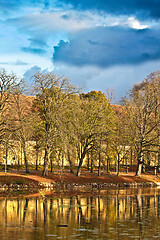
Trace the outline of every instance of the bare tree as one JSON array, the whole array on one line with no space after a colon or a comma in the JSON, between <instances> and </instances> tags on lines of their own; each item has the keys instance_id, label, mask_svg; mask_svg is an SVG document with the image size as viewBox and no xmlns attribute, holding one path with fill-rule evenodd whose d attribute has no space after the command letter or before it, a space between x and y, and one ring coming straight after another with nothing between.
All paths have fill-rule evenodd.
<instances>
[{"instance_id":1,"label":"bare tree","mask_svg":"<svg viewBox=\"0 0 160 240\"><path fill-rule=\"evenodd\" d=\"M12 73L13 74L9 74L3 69L1 69L0 72L0 139L2 140L7 131L11 131L10 127L11 127L8 120L9 118L9 113L8 109L12 94L13 90L13 89L16 85L18 81L18 78Z\"/></svg>"},{"instance_id":2,"label":"bare tree","mask_svg":"<svg viewBox=\"0 0 160 240\"><path fill-rule=\"evenodd\" d=\"M160 86L160 77L159 73L152 73L140 84L135 85L131 91L129 97L125 100L126 110L126 116L128 119L128 125L130 133L131 140L131 144L135 149L137 153L137 168L136 175L140 177L144 161L144 152L147 151L149 147L154 147L158 146L159 133L155 130L159 129L160 124L160 120L159 116L160 112L159 110Z\"/></svg>"},{"instance_id":3,"label":"bare tree","mask_svg":"<svg viewBox=\"0 0 160 240\"><path fill-rule=\"evenodd\" d=\"M13 124L14 124L16 130L14 136L14 138L19 140L21 144L23 152L24 160L27 174L29 171L29 169L27 155L27 143L30 139L31 141L31 129L30 125L31 119L31 109L33 98L33 97L23 95L25 92L25 85L23 82L19 82L21 83L15 87L14 87L10 103L10 115L11 115L10 119L12 123Z\"/></svg>"},{"instance_id":4,"label":"bare tree","mask_svg":"<svg viewBox=\"0 0 160 240\"><path fill-rule=\"evenodd\" d=\"M53 146L53 139L57 138L58 133L58 129L60 129L62 120L62 116L63 108L67 99L69 95L73 94L76 90L70 83L66 78L56 76L55 74L51 73L42 72L38 72L34 77L35 90L36 96L33 107L38 116L41 121L41 125L43 133L44 151L45 151L44 158L44 166L42 175L47 176L48 174L48 168L50 152Z\"/></svg>"}]
</instances>

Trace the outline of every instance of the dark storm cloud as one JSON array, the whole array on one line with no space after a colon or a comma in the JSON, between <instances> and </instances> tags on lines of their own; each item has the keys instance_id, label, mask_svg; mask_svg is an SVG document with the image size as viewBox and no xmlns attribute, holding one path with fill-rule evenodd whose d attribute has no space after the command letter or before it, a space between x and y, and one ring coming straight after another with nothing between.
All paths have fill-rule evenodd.
<instances>
[{"instance_id":1,"label":"dark storm cloud","mask_svg":"<svg viewBox=\"0 0 160 240\"><path fill-rule=\"evenodd\" d=\"M12 11L16 9L26 7L26 6L37 7L37 6L42 8L42 10L46 11L55 6L55 4L62 6L63 6L63 3L67 4L71 4L74 8L84 10L88 10L92 9L96 10L105 11L108 13L115 14L123 14L127 15L129 14L133 14L137 15L142 18L150 17L155 18L160 18L160 0L111 0L59 0L55 1L47 0L18 0L20 1L14 0L0 0L0 11L4 13L7 12ZM62 3L62 5L59 4Z\"/></svg>"},{"instance_id":2,"label":"dark storm cloud","mask_svg":"<svg viewBox=\"0 0 160 240\"><path fill-rule=\"evenodd\" d=\"M65 0L61 0L61 2L69 3L73 5L74 8L86 10L91 9L106 11L107 13L116 14L126 14L124 15L132 14L136 14L142 17L148 17L159 18L160 16L160 0L111 0Z\"/></svg>"},{"instance_id":3,"label":"dark storm cloud","mask_svg":"<svg viewBox=\"0 0 160 240\"><path fill-rule=\"evenodd\" d=\"M91 65L95 65L101 67L107 67L115 65L129 64L133 64L142 63L151 60L160 59L160 31L158 30L155 31L150 29L142 30L138 30L130 29L115 27L97 27L93 29L86 29L77 33L72 36L72 40L69 42L60 41L58 46L54 47L53 62L62 62L73 65L80 66Z\"/></svg>"}]
</instances>

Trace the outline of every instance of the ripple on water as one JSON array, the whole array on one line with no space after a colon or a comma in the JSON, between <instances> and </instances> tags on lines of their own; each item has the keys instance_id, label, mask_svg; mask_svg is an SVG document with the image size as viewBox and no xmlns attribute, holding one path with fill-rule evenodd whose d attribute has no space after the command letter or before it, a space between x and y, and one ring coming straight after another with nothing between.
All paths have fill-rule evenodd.
<instances>
[{"instance_id":1,"label":"ripple on water","mask_svg":"<svg viewBox=\"0 0 160 240\"><path fill-rule=\"evenodd\" d=\"M80 237L83 235L81 234L73 234L69 236L72 237L77 237L75 238Z\"/></svg>"},{"instance_id":2,"label":"ripple on water","mask_svg":"<svg viewBox=\"0 0 160 240\"><path fill-rule=\"evenodd\" d=\"M81 232L85 231L89 232L93 232L93 230L89 229L82 228L78 229L75 230L79 231L83 231Z\"/></svg>"},{"instance_id":3,"label":"ripple on water","mask_svg":"<svg viewBox=\"0 0 160 240\"><path fill-rule=\"evenodd\" d=\"M44 236L48 237L57 237L57 235L51 234L48 234Z\"/></svg>"},{"instance_id":4,"label":"ripple on water","mask_svg":"<svg viewBox=\"0 0 160 240\"><path fill-rule=\"evenodd\" d=\"M130 236L130 238L136 239L140 239L140 236L137 236L133 235L135 236Z\"/></svg>"},{"instance_id":5,"label":"ripple on water","mask_svg":"<svg viewBox=\"0 0 160 240\"><path fill-rule=\"evenodd\" d=\"M121 233L118 235L123 236L129 235L127 236L131 235L130 234L126 232Z\"/></svg>"}]
</instances>

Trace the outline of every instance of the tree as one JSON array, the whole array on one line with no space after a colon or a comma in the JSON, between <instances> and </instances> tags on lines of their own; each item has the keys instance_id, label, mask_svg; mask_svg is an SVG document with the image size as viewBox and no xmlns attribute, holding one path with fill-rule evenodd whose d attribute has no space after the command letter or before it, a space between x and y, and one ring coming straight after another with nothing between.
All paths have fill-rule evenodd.
<instances>
[{"instance_id":1,"label":"tree","mask_svg":"<svg viewBox=\"0 0 160 240\"><path fill-rule=\"evenodd\" d=\"M91 94L82 94L74 99L76 107L72 113L72 117L71 117L67 128L71 135L77 152L78 162L78 166L76 175L79 176L81 172L81 168L85 158L87 154L88 154L94 149L100 149L100 145L105 142L106 138L110 135L113 130L114 122L114 113L111 108L109 103L105 97L99 100L95 96L99 95L95 92L91 92Z\"/></svg>"},{"instance_id":2,"label":"tree","mask_svg":"<svg viewBox=\"0 0 160 240\"><path fill-rule=\"evenodd\" d=\"M128 132L127 121L125 112L125 108L122 106L114 106L116 113L116 130L114 136L113 142L111 146L111 147L113 150L116 160L116 171L118 177L119 173L120 164L124 159L127 155L130 150L130 133Z\"/></svg>"},{"instance_id":3,"label":"tree","mask_svg":"<svg viewBox=\"0 0 160 240\"><path fill-rule=\"evenodd\" d=\"M35 120L35 116L36 115L32 116L32 121L33 119L31 126L32 130L32 134L31 138L35 143L34 147L33 147L35 151L36 159L35 163L36 167L35 169L38 170L39 160L39 155L41 154L39 154L43 146L42 139L42 133L40 127L37 123L38 122L36 118L36 122Z\"/></svg>"},{"instance_id":4,"label":"tree","mask_svg":"<svg viewBox=\"0 0 160 240\"><path fill-rule=\"evenodd\" d=\"M14 139L18 139L20 142L22 147L25 165L26 169L26 173L30 172L29 171L28 161L27 154L27 143L30 139L31 141L31 129L30 125L31 121L31 108L33 97L23 95L25 91L25 85L23 81L21 81L18 85L13 88L12 97L11 97L9 113L11 117L10 118L10 122L11 120L13 127L14 125Z\"/></svg>"},{"instance_id":5,"label":"tree","mask_svg":"<svg viewBox=\"0 0 160 240\"><path fill-rule=\"evenodd\" d=\"M152 73L140 84L135 85L130 92L129 97L125 100L126 112L126 116L128 119L128 125L131 138L131 142L132 146L134 146L137 153L137 168L136 175L140 177L144 161L144 154L146 150L147 152L149 147L154 147L158 146L158 142L159 134L156 130L159 128L160 120L159 116L160 112L159 113L160 83L159 78L159 74Z\"/></svg>"},{"instance_id":6,"label":"tree","mask_svg":"<svg viewBox=\"0 0 160 240\"><path fill-rule=\"evenodd\" d=\"M6 133L6 131L11 131L9 124L9 118L8 109L12 94L13 90L13 88L17 85L18 79L15 74L9 74L3 69L1 69L0 72L0 139L3 140L3 138Z\"/></svg>"},{"instance_id":7,"label":"tree","mask_svg":"<svg viewBox=\"0 0 160 240\"><path fill-rule=\"evenodd\" d=\"M16 75L12 73L11 74L7 73L4 69L1 69L0 72L0 143L2 143L5 147L5 172L7 169L7 164L8 150L9 142L11 138L13 129L13 125L10 121L9 106L10 103L13 90L13 88L17 85L18 81L18 79Z\"/></svg>"},{"instance_id":8,"label":"tree","mask_svg":"<svg viewBox=\"0 0 160 240\"><path fill-rule=\"evenodd\" d=\"M75 89L66 78L56 76L56 75L52 73L42 72L38 72L34 77L34 82L35 88L36 98L33 105L34 111L37 112L39 118L41 122L41 125L43 133L44 151L45 151L44 158L44 166L42 175L47 176L48 174L48 170L49 158L51 150L52 149L53 151L53 143L55 138L59 135L59 131L57 131L61 128L62 118L62 113L66 102L69 95L73 94L75 91Z\"/></svg>"}]
</instances>

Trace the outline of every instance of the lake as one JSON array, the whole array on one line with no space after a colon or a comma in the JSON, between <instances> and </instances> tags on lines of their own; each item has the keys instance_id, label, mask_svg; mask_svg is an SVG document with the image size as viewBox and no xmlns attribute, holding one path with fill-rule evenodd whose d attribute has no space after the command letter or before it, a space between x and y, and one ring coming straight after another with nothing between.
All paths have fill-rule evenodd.
<instances>
[{"instance_id":1,"label":"lake","mask_svg":"<svg viewBox=\"0 0 160 240\"><path fill-rule=\"evenodd\" d=\"M22 197L0 197L0 239L24 240L39 239L86 239L90 240L95 239L110 239L124 240L133 239L160 239L160 188L131 189L124 189L85 191L65 191L48 193L43 190L40 191L39 196L35 195L30 195Z\"/></svg>"}]
</instances>

